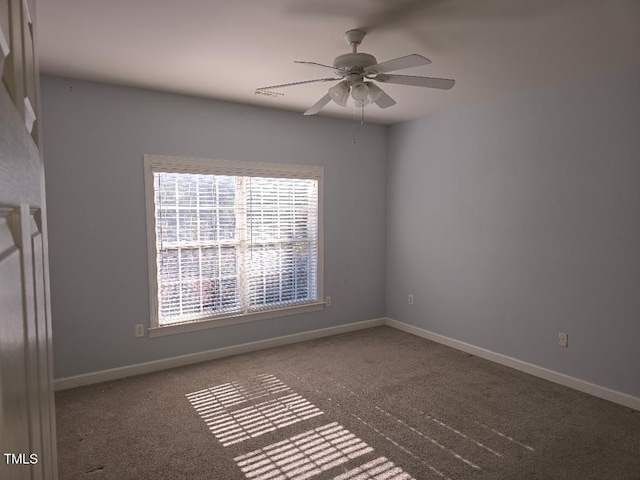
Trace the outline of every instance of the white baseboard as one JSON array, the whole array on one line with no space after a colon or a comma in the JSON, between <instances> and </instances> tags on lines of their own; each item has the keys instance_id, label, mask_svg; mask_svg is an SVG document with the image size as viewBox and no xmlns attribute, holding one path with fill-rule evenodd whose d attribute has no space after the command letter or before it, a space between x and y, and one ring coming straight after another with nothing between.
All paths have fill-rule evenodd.
<instances>
[{"instance_id":1,"label":"white baseboard","mask_svg":"<svg viewBox=\"0 0 640 480\"><path fill-rule=\"evenodd\" d=\"M57 391L119 379L207 361L304 341L385 325L474 355L568 387L640 411L640 398L636 397L601 386L476 346L417 327L389 318L380 318L278 337L190 354L69 377L54 380L54 387Z\"/></svg>"},{"instance_id":2,"label":"white baseboard","mask_svg":"<svg viewBox=\"0 0 640 480\"><path fill-rule=\"evenodd\" d=\"M515 369L582 392L640 411L640 398L636 397L601 386L545 368L463 342L389 318L387 318L384 325L436 342Z\"/></svg>"},{"instance_id":3,"label":"white baseboard","mask_svg":"<svg viewBox=\"0 0 640 480\"><path fill-rule=\"evenodd\" d=\"M137 364L74 376L55 379L53 388L57 391L129 377L207 361L265 349L330 336L385 325L386 318L380 318L321 329L231 346L206 351Z\"/></svg>"}]
</instances>

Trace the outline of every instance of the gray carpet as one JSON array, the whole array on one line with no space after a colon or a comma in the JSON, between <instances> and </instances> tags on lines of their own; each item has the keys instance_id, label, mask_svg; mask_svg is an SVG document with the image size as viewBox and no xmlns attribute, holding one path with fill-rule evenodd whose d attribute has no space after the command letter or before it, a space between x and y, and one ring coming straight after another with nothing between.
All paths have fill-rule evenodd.
<instances>
[{"instance_id":1,"label":"gray carpet","mask_svg":"<svg viewBox=\"0 0 640 480\"><path fill-rule=\"evenodd\" d=\"M358 480L450 479L455 480L521 479L640 480L640 413L387 327L381 327L57 393L56 397L60 479L273 479Z\"/></svg>"}]
</instances>

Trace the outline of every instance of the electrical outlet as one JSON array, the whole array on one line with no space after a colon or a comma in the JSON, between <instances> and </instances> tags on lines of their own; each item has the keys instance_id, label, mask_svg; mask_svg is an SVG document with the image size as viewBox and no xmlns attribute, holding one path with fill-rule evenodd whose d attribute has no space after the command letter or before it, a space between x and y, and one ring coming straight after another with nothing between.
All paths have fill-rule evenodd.
<instances>
[{"instance_id":1,"label":"electrical outlet","mask_svg":"<svg viewBox=\"0 0 640 480\"><path fill-rule=\"evenodd\" d=\"M135 327L135 336L138 337L143 337L145 334L144 329L144 325L142 324L136 324Z\"/></svg>"},{"instance_id":2,"label":"electrical outlet","mask_svg":"<svg viewBox=\"0 0 640 480\"><path fill-rule=\"evenodd\" d=\"M413 294L409 294L408 297L408 304L413 305L414 303L414 296Z\"/></svg>"},{"instance_id":3,"label":"electrical outlet","mask_svg":"<svg viewBox=\"0 0 640 480\"><path fill-rule=\"evenodd\" d=\"M331 297L329 296L327 296L325 300L325 303L326 307L331 307Z\"/></svg>"},{"instance_id":4,"label":"electrical outlet","mask_svg":"<svg viewBox=\"0 0 640 480\"><path fill-rule=\"evenodd\" d=\"M568 347L568 334L566 333L559 333L559 340L558 344L563 347Z\"/></svg>"}]
</instances>

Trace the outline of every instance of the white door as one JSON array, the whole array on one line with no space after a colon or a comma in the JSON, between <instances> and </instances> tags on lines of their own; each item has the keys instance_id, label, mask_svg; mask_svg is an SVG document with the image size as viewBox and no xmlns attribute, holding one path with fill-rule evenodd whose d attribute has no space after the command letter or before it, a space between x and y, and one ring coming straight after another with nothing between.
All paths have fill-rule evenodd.
<instances>
[{"instance_id":1,"label":"white door","mask_svg":"<svg viewBox=\"0 0 640 480\"><path fill-rule=\"evenodd\" d=\"M34 26L35 0L0 0L0 169L0 456L0 479L57 479L51 333L43 163L39 145L39 88Z\"/></svg>"}]
</instances>

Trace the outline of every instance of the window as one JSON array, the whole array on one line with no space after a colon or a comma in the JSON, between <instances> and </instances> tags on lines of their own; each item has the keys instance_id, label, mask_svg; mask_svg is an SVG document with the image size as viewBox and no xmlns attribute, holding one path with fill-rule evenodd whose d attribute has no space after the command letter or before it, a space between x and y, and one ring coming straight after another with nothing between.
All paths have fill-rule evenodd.
<instances>
[{"instance_id":1,"label":"window","mask_svg":"<svg viewBox=\"0 0 640 480\"><path fill-rule=\"evenodd\" d=\"M323 308L322 293L322 167L314 167L182 158L145 155L145 166L149 249L151 336L161 335L312 311Z\"/></svg>"}]
</instances>

